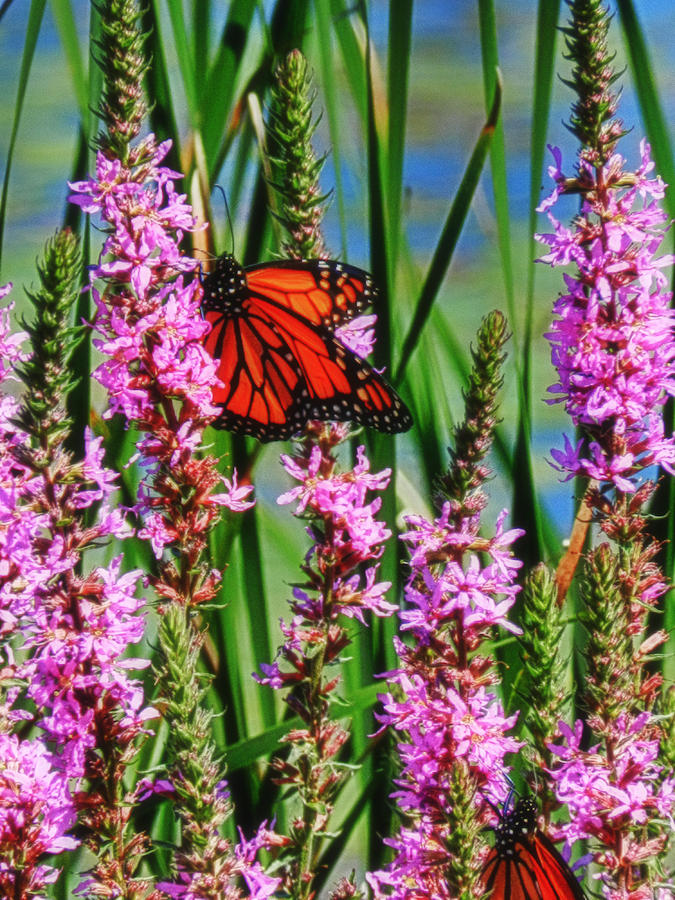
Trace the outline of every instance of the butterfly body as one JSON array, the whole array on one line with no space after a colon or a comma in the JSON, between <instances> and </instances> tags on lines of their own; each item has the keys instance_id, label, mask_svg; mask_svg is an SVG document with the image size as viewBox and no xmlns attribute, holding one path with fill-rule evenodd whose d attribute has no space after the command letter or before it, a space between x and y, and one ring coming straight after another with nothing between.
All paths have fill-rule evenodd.
<instances>
[{"instance_id":1,"label":"butterfly body","mask_svg":"<svg viewBox=\"0 0 675 900\"><path fill-rule=\"evenodd\" d=\"M219 257L213 271L204 279L202 309L212 327L203 344L217 364L217 374L222 386L213 387L213 402L222 408L214 426L255 437L264 442L289 438L313 419L353 421L392 433L405 430L413 423L410 414L396 393L369 364L361 359L341 343L333 330L367 309L377 295L369 275L360 269L331 260L288 260L266 263L243 269L230 254Z\"/></svg>"},{"instance_id":2,"label":"butterfly body","mask_svg":"<svg viewBox=\"0 0 675 900\"><path fill-rule=\"evenodd\" d=\"M499 823L495 829L495 844L488 856L482 875L486 898L493 900L585 900L585 896L574 874L548 837L536 827L537 807L532 799L520 799L513 810L502 813Z\"/></svg>"}]
</instances>

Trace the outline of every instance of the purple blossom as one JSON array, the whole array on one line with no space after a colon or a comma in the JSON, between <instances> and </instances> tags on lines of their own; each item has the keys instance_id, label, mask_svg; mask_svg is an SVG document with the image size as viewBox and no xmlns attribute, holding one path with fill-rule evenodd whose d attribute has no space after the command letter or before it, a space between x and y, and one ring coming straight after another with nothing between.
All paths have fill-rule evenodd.
<instances>
[{"instance_id":1,"label":"purple blossom","mask_svg":"<svg viewBox=\"0 0 675 900\"><path fill-rule=\"evenodd\" d=\"M252 486L238 486L235 472L231 481L218 475L215 457L194 455L201 445L203 428L219 414L211 392L217 383L216 366L201 344L210 327L200 313L201 291L197 262L179 249L184 232L196 229L190 206L174 186L180 175L161 164L171 145L167 142L156 144L151 135L144 143L142 164L127 167L98 153L95 177L73 184L72 201L103 220L108 230L100 264L92 271L92 281L105 281L105 290L91 286L96 309L94 345L105 358L93 375L108 391L109 407L103 414L106 419L118 413L142 432L138 447L145 476L140 486L137 510L144 521L138 535L149 541L158 560L187 533L197 545L225 506L235 513L250 508ZM172 596L178 589L174 585L158 589L163 596ZM193 493L196 501L187 508L180 498ZM203 603L209 591L196 590ZM218 484L226 489L214 494Z\"/></svg>"},{"instance_id":2,"label":"purple blossom","mask_svg":"<svg viewBox=\"0 0 675 900\"><path fill-rule=\"evenodd\" d=\"M326 564L321 560L330 558L333 581L331 587L331 611L324 609L318 615L333 618L341 613L364 620L362 610L367 609L377 615L388 615L396 608L382 600L390 583L376 584L375 579L378 565L367 568L364 586L360 574L351 574L360 563L379 559L383 551L382 545L392 534L376 517L382 503L379 498L368 501L368 492L385 490L390 480L390 469L373 474L363 446L356 448L357 462L351 470L337 473L328 462L319 443L311 447L308 455L290 456L283 454L281 460L287 472L301 484L278 497L279 505L298 501L295 514L308 518L314 523L306 529L315 542L308 558L315 556L319 571ZM294 608L312 620L318 613L312 609L317 600L311 600L304 591L296 588Z\"/></svg>"},{"instance_id":3,"label":"purple blossom","mask_svg":"<svg viewBox=\"0 0 675 900\"><path fill-rule=\"evenodd\" d=\"M578 720L573 729L560 722L561 743L549 745L556 759L549 773L553 779L558 799L569 806L571 823L556 826L557 833L571 843L579 839L597 838L609 846L613 846L612 834L632 825L643 825L656 815L671 821L674 828L673 815L675 808L675 777L656 762L659 751L659 740L650 724L651 715L646 711L634 717L623 713L610 725L608 738L615 747L612 760L598 752L598 744L587 749L582 748L583 723ZM635 843L635 851L640 852L640 845Z\"/></svg>"},{"instance_id":4,"label":"purple blossom","mask_svg":"<svg viewBox=\"0 0 675 900\"><path fill-rule=\"evenodd\" d=\"M202 900L206 896L222 896L232 900L266 900L274 895L281 883L280 878L267 875L257 857L261 850L267 849L279 843L280 837L268 828L264 821L253 838L246 840L240 830L240 839L231 852L223 853L218 875L212 875L205 872L179 871L176 882L161 882L156 886L164 895L181 900Z\"/></svg>"},{"instance_id":5,"label":"purple blossom","mask_svg":"<svg viewBox=\"0 0 675 900\"><path fill-rule=\"evenodd\" d=\"M393 797L405 815L406 823L395 838L385 842L395 850L395 858L385 869L366 876L376 899L417 900L429 897L452 898L445 872L449 863L447 847L453 830L452 790L459 773L463 773L480 807L488 795L494 803L505 797L507 757L523 745L508 734L518 716L505 717L500 700L488 687L497 679L488 661L476 652L495 625L519 631L506 617L518 590L514 580L521 563L512 557L509 546L522 532L518 530L504 531L505 511L500 515L493 539L478 537L479 518L475 515L458 516L456 508L448 501L433 522L414 515L406 519L409 530L401 536L411 550L411 571L405 590L406 604L398 615L409 642L394 639L401 667L385 675L396 689L380 697L384 709L377 719L402 737L397 746L402 768Z\"/></svg>"},{"instance_id":6,"label":"purple blossom","mask_svg":"<svg viewBox=\"0 0 675 900\"><path fill-rule=\"evenodd\" d=\"M335 335L341 343L359 357L364 359L373 352L375 341L375 327L377 319L375 314L356 317L335 329Z\"/></svg>"},{"instance_id":7,"label":"purple blossom","mask_svg":"<svg viewBox=\"0 0 675 900\"><path fill-rule=\"evenodd\" d=\"M671 297L663 269L673 264L673 255L655 256L661 242L666 215L659 206L665 187L661 179L648 177L653 168L648 143L641 142L642 164L636 173L626 173L624 159L615 153L600 170L581 158L578 182L588 185L574 231L560 224L549 211L565 188L560 151L553 149L556 165L551 171L557 186L550 198L541 205L554 227L553 233L536 236L551 249L539 260L554 266L576 264L576 276L564 275L567 289L554 306L556 317L547 336L552 345L552 359L560 380L548 390L559 397L549 402L563 402L574 423L581 426L585 436L574 448L566 437L564 451L552 451L556 467L569 478L579 474L614 485L619 491L632 492L636 489L635 476L648 467L656 464L675 474L675 444L672 437L664 438L661 409L669 396L675 395L675 343L672 337L673 312L669 307Z\"/></svg>"},{"instance_id":8,"label":"purple blossom","mask_svg":"<svg viewBox=\"0 0 675 900\"><path fill-rule=\"evenodd\" d=\"M278 498L280 504L296 503L295 515L308 520L306 531L313 543L302 566L304 581L293 588L292 619L280 624L284 640L273 663L262 663L256 681L278 690L286 690L285 701L302 722L284 738L293 750L289 758L275 760L276 777L302 799L302 811L292 826L279 865L284 893L295 893L298 883L311 884L313 860L318 852L317 840L328 832L337 787L344 778L344 771L336 758L350 734L330 716L329 701L341 679L331 671L351 641L342 617L353 618L365 624L367 611L378 616L388 616L397 608L384 598L391 584L377 580L383 543L391 533L376 517L382 501L369 495L388 486L390 471L372 473L363 446L357 449L355 466L343 472L338 468L335 450L349 435L349 428L339 424L309 423L304 440L293 454L280 457L285 469L298 484Z\"/></svg>"},{"instance_id":9,"label":"purple blossom","mask_svg":"<svg viewBox=\"0 0 675 900\"><path fill-rule=\"evenodd\" d=\"M68 783L68 775L56 764L52 755L40 740L20 740L16 735L0 734L0 892L7 897L42 897L45 886L54 882L58 875L58 870L42 862L46 854L57 854L77 847L79 842L68 834L76 823L76 811Z\"/></svg>"}]
</instances>

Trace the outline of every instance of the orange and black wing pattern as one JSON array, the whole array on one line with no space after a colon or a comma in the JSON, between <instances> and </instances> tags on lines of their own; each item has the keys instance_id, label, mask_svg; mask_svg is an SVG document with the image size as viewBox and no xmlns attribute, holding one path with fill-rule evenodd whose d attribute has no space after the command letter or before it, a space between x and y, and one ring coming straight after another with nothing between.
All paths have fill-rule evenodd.
<instances>
[{"instance_id":1,"label":"orange and black wing pattern","mask_svg":"<svg viewBox=\"0 0 675 900\"><path fill-rule=\"evenodd\" d=\"M537 806L532 799L522 799L516 804L515 809L502 815L501 821L495 830L495 845L488 856L482 875L485 898L491 900L585 900L585 896L573 872L547 836L536 827Z\"/></svg>"},{"instance_id":2,"label":"orange and black wing pattern","mask_svg":"<svg viewBox=\"0 0 675 900\"><path fill-rule=\"evenodd\" d=\"M413 422L400 397L369 364L339 342L332 329L358 315L372 303L375 293L370 277L362 270L331 260L296 261L292 260L263 264L243 270L231 255L223 255L203 282L203 314L212 327L203 344L217 364L217 374L222 384L213 388L214 403L222 409L214 426L250 436L264 442L289 438L313 419L351 421L392 433L407 430Z\"/></svg>"}]
</instances>

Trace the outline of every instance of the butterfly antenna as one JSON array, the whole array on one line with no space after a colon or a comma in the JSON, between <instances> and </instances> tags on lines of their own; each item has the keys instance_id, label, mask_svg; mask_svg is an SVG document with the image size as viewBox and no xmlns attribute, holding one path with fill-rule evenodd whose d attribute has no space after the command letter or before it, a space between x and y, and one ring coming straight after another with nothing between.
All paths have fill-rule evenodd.
<instances>
[{"instance_id":1,"label":"butterfly antenna","mask_svg":"<svg viewBox=\"0 0 675 900\"><path fill-rule=\"evenodd\" d=\"M229 206L225 192L221 185L215 184L216 189L220 191L222 195L226 212L226 216L229 227L231 239L231 246L230 253L234 255L234 236L232 218L230 212Z\"/></svg>"}]
</instances>

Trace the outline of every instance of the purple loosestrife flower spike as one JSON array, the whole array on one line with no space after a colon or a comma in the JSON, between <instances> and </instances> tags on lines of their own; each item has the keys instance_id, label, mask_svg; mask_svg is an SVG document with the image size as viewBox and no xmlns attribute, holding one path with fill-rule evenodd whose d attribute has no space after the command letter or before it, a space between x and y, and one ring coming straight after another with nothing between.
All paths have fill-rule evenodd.
<instances>
[{"instance_id":1,"label":"purple loosestrife flower spike","mask_svg":"<svg viewBox=\"0 0 675 900\"><path fill-rule=\"evenodd\" d=\"M288 761L278 760L279 780L295 789L303 809L291 827L287 846L282 857L284 886L294 900L309 900L313 895L318 855L325 838L337 791L344 780L344 771L335 760L349 735L338 723L329 719L329 699L340 678L328 675L350 641L341 617L345 616L365 622L365 611L386 617L395 608L384 599L390 584L376 581L383 543L391 534L376 517L382 501L369 499L369 493L387 487L390 471L372 474L363 448L358 448L356 466L343 474L338 471L334 451L351 433L344 425L309 422L298 453L282 457L283 464L299 485L278 498L280 503L297 502L296 513L309 521L308 533L314 544L303 567L307 582L294 588L293 621L281 625L286 640L275 663L262 665L258 680L275 688L289 688L286 701L305 725L285 737L292 750ZM282 246L291 258L324 258L328 256L321 232L324 202L318 180L324 159L316 159L310 142L317 123L312 121L313 95L305 58L295 50L277 68L268 125L272 195L278 199L278 218L288 235ZM335 332L341 341L358 355L367 355L373 346L375 316L355 318Z\"/></svg>"},{"instance_id":2,"label":"purple loosestrife flower spike","mask_svg":"<svg viewBox=\"0 0 675 900\"><path fill-rule=\"evenodd\" d=\"M465 396L466 420L456 429L450 469L438 481L439 494L445 498L439 515L431 522L420 516L407 516L408 531L401 536L410 551L410 574L405 589L405 604L399 615L402 638L394 641L401 665L387 675L393 689L380 698L384 706L379 721L396 732L402 769L393 796L406 822L395 837L384 841L394 850L395 858L385 869L367 875L375 898L465 900L479 896L480 863L486 851L479 838L488 810L486 799L497 804L506 794L507 754L517 751L522 744L508 734L517 716L506 716L493 687L499 681L494 661L481 646L499 625L515 633L519 630L507 617L519 589L514 580L521 563L512 556L510 547L523 531L504 531L505 511L499 516L493 538L479 536L480 516L486 500L481 488L490 471L483 462L496 422L496 394L501 381L502 348L507 336L504 317L494 312L481 325L469 387Z\"/></svg>"},{"instance_id":3,"label":"purple loosestrife flower spike","mask_svg":"<svg viewBox=\"0 0 675 900\"><path fill-rule=\"evenodd\" d=\"M69 325L80 273L80 255L74 235L65 230L48 243L43 260L38 266L42 286L32 297L36 319L25 326L35 349L30 358L8 354L17 373L26 380L27 396L10 420L1 421L0 466L4 476L0 502L0 518L6 525L0 545L0 586L7 630L23 634L22 662L14 671L25 686L25 693L10 692L4 713L10 721L22 721L27 715L12 707L20 699L31 701L29 718L41 731L51 750L47 752L37 740L32 747L40 768L26 775L26 786L34 776L43 782L44 796L35 793L35 802L55 802L59 795L64 815L54 822L54 835L64 837L62 850L75 845L63 836L77 812L79 830L87 845L102 857L92 869L91 880L99 886L124 881L138 888L137 897L149 896L142 882L132 878L139 857L147 846L141 833L128 845L125 840L131 810L121 782L126 768L136 752L136 739L156 713L144 705L142 687L129 673L145 664L123 656L143 635L142 600L135 597L138 572L120 573L120 559L88 571L83 561L86 549L131 534L122 509L110 506L116 477L102 466L101 440L85 434L84 460L75 462L65 447L69 424L64 405L73 386L67 363L79 336ZM35 887L27 860L36 861L47 849L36 831L24 828L16 832L16 853L24 853L18 870L27 893ZM128 851L104 860L112 833ZM3 765L16 772L28 759L22 749ZM88 794L68 792L84 778L88 780ZM13 818L16 824L25 815L39 823L41 815L24 811ZM2 401L3 414L11 411L11 404ZM2 748L12 753L11 741Z\"/></svg>"},{"instance_id":4,"label":"purple loosestrife flower spike","mask_svg":"<svg viewBox=\"0 0 675 900\"><path fill-rule=\"evenodd\" d=\"M319 853L325 839L337 791L344 782L345 771L336 758L350 734L329 716L329 702L341 678L333 672L350 640L343 616L363 622L368 611L378 616L389 616L396 608L384 599L391 584L377 581L379 561L390 532L376 517L382 501L370 494L388 487L390 470L372 474L363 446L358 448L355 468L342 472L337 469L334 449L348 437L347 426L318 424L315 434L309 425L308 434L295 454L281 456L286 471L299 483L278 498L281 504L296 503L295 514L308 522L307 531L313 543L302 568L306 581L294 588L291 604L293 619L281 625L285 640L274 663L261 665L260 683L288 691L284 699L304 724L285 736L291 750L289 757L274 762L279 782L293 787L302 801L302 809L293 822L282 859L283 885L291 897L301 900L311 898Z\"/></svg>"},{"instance_id":5,"label":"purple loosestrife flower spike","mask_svg":"<svg viewBox=\"0 0 675 900\"><path fill-rule=\"evenodd\" d=\"M622 127L611 120L616 104L608 89L614 80L605 41L609 19L606 7L595 0L574 0L568 47L576 66L572 83L579 97L571 124L583 142L575 178L563 175L561 152L554 149L555 166L550 170L557 187L539 209L547 211L555 232L537 237L550 248L543 260L554 266L575 264L575 276L565 275L567 292L554 304L556 318L548 335L559 380L550 390L563 402L581 436L575 441L566 436L564 449L552 451L556 466L568 479L578 474L594 480L584 498L610 542L601 543L587 554L580 589L583 603L579 616L588 631L586 708L592 746L586 750L588 737L580 720L572 728L560 723L560 739L552 743L549 773L558 800L569 804L572 821L556 828L568 841L590 837L595 862L600 866L603 895L612 900L637 900L652 896L660 877L653 871L656 858L663 861L674 808L673 774L657 760L667 732L653 713L662 677L645 669L652 652L667 638L664 632L648 633L648 616L668 587L654 559L660 547L647 533L643 507L655 489L644 471L655 464L674 475L675 439L664 434L662 407L675 390L671 300L664 268L673 264L672 255L657 256L666 217L659 205L666 187L653 173L648 144L641 142L641 166L632 173L614 147ZM583 203L573 228L566 228L550 212L561 193L580 193Z\"/></svg>"},{"instance_id":6,"label":"purple loosestrife flower spike","mask_svg":"<svg viewBox=\"0 0 675 900\"><path fill-rule=\"evenodd\" d=\"M557 267L571 262L578 266L576 277L565 276L567 291L553 306L557 316L547 336L552 344L552 359L560 379L549 391L560 396L550 402L563 402L574 423L582 429L582 438L575 443L565 439L565 449L552 451L556 467L568 478L580 475L611 484L622 493L636 490L636 476L650 466L660 465L672 474L675 463L675 441L664 435L661 410L668 397L675 393L674 348L671 331L673 316L664 268L673 264L672 255L656 257L666 216L657 203L663 197L664 185L660 179L648 177L653 168L647 143L641 142L642 164L635 174L625 172L625 160L616 153L599 170L581 160L579 181L583 186L584 201L573 231L563 226L548 212L555 232L536 236L551 249L541 260ZM566 181L557 165L553 175L559 185Z\"/></svg>"},{"instance_id":7,"label":"purple loosestrife flower spike","mask_svg":"<svg viewBox=\"0 0 675 900\"><path fill-rule=\"evenodd\" d=\"M194 608L215 599L221 577L204 559L209 533L225 506L234 512L249 509L252 487L220 476L214 456L196 454L204 429L218 412L211 400L216 368L200 342L209 327L200 314L201 287L196 263L179 248L185 232L196 230L192 209L174 185L181 174L161 164L170 150L170 141L159 145L152 134L133 144L145 110L139 79L146 66L136 4L128 0L113 0L103 9L106 58L102 62L105 79L103 117L108 133L99 138L95 177L72 185L72 201L102 220L107 235L99 264L92 274L97 348L105 358L94 374L108 392L109 404L104 419L119 413L142 434L138 447L143 475L136 510L142 522L138 537L148 539L157 560L156 573L147 579L162 601L161 660L156 673L164 695L162 704L170 738L167 755L172 794L182 824L181 841L175 859L176 879L161 886L168 896L215 898L244 896L241 878L253 896L265 898L276 890L277 879L267 878L254 856L272 833L262 829L253 841L232 845L218 833L231 808L222 789L225 771L208 731L212 718L203 708L203 690L195 670L203 638L195 626Z\"/></svg>"}]
</instances>

